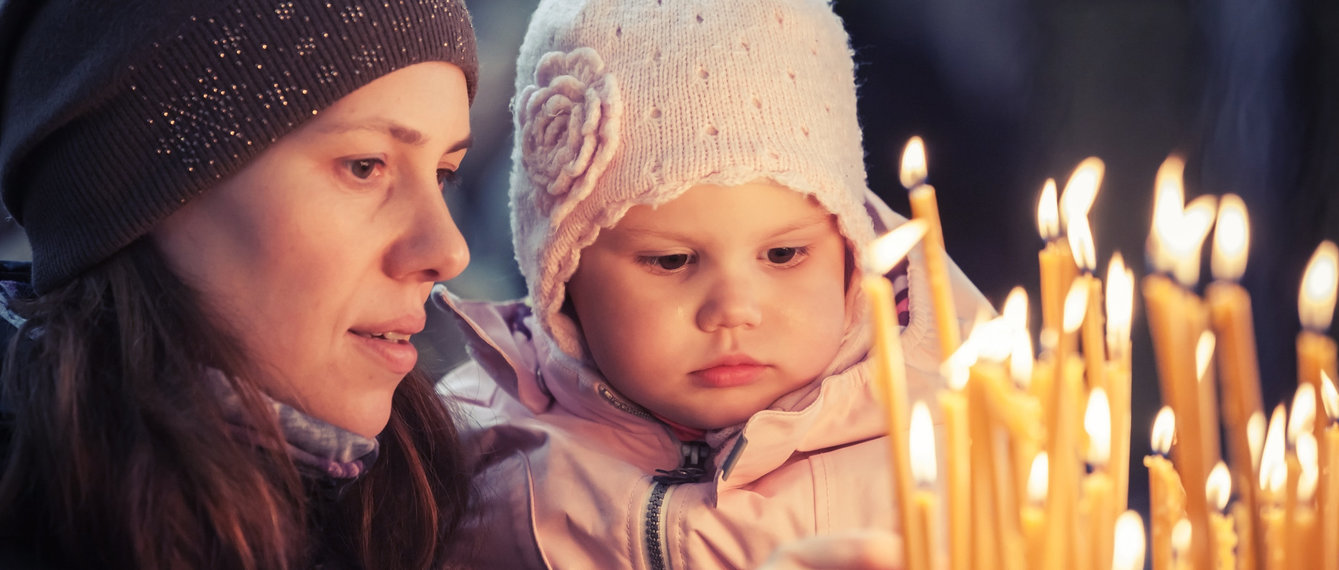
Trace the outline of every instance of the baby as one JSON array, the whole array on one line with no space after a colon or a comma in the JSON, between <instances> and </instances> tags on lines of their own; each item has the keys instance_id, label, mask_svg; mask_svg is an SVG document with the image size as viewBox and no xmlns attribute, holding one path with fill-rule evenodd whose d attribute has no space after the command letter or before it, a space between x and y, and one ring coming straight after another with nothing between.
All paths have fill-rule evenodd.
<instances>
[{"instance_id":1,"label":"baby","mask_svg":"<svg viewBox=\"0 0 1339 570\"><path fill-rule=\"evenodd\" d=\"M808 537L866 528L895 530L885 419L866 359L870 340L859 260L872 237L904 222L866 189L851 52L841 23L824 0L586 0L542 1L531 22L518 60L511 204L515 250L530 293L528 302L496 304L459 300L440 287L434 301L463 321L473 361L447 375L440 388L475 424L462 427L481 452L474 475L483 501L459 561L478 567L635 568L755 568L781 545ZM915 257L897 280L910 303L903 338L908 366L902 378L913 398L938 388L937 355L920 261ZM958 272L959 314L973 315L986 302Z\"/></svg>"}]
</instances>

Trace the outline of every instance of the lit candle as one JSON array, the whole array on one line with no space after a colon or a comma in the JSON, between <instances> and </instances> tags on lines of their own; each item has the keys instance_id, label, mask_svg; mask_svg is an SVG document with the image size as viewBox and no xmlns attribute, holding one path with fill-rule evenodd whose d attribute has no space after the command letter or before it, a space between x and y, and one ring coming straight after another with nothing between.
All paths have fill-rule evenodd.
<instances>
[{"instance_id":1,"label":"lit candle","mask_svg":"<svg viewBox=\"0 0 1339 570\"><path fill-rule=\"evenodd\" d=\"M1339 540L1334 539L1339 536L1339 424L1335 424L1339 416L1339 390L1336 390L1333 379L1322 373L1322 401L1326 415L1324 426L1321 432L1320 449L1319 515L1321 522L1321 539L1317 544L1324 570L1339 570Z\"/></svg>"},{"instance_id":2,"label":"lit candle","mask_svg":"<svg viewBox=\"0 0 1339 570\"><path fill-rule=\"evenodd\" d=\"M1249 242L1249 226L1244 203L1237 195L1228 194L1221 199L1214 234L1211 265L1214 282L1209 285L1206 294L1218 346L1217 355L1222 382L1222 419L1232 471L1246 518L1239 523L1242 570L1253 570L1259 562L1257 556L1260 546L1256 529L1259 525L1255 481L1257 477L1248 443L1247 422L1253 414L1263 414L1250 298L1245 289L1237 283L1245 269Z\"/></svg>"},{"instance_id":3,"label":"lit candle","mask_svg":"<svg viewBox=\"0 0 1339 570\"><path fill-rule=\"evenodd\" d=\"M1047 348L1054 339L1047 340L1047 336L1058 337L1060 331L1064 298L1076 271L1069 247L1063 243L1060 234L1060 217L1058 204L1056 182L1049 178L1045 183L1038 203L1037 220L1039 234L1046 244L1039 254L1043 346Z\"/></svg>"},{"instance_id":4,"label":"lit candle","mask_svg":"<svg viewBox=\"0 0 1339 570\"><path fill-rule=\"evenodd\" d=\"M926 232L921 243L925 258L926 272L930 290L939 342L941 360L956 351L960 339L956 313L952 300L952 293L947 264L947 258L934 188L926 183L927 171L924 145L920 137L912 137L907 143L902 158L901 182L909 191L909 200L914 219L923 220L926 225Z\"/></svg>"},{"instance_id":5,"label":"lit candle","mask_svg":"<svg viewBox=\"0 0 1339 570\"><path fill-rule=\"evenodd\" d=\"M1050 569L1073 568L1079 556L1076 509L1079 491L1079 476L1083 469L1081 461L1078 436L1082 429L1081 418L1077 412L1081 405L1083 361L1075 355L1065 354L1058 348L1057 353L1055 382L1051 394L1052 417L1047 433L1049 468L1048 480L1049 492L1046 514L1048 548L1044 567ZM1087 288L1076 281L1066 298L1062 337L1071 336L1081 325L1087 304L1086 298Z\"/></svg>"},{"instance_id":6,"label":"lit candle","mask_svg":"<svg viewBox=\"0 0 1339 570\"><path fill-rule=\"evenodd\" d=\"M1171 408L1163 407L1156 416L1151 432L1151 447L1154 454L1144 457L1144 463L1149 472L1152 537L1152 561L1154 570L1168 570L1173 568L1171 533L1175 524L1185 516L1185 492L1175 468L1166 457L1170 452L1175 434L1175 415Z\"/></svg>"},{"instance_id":7,"label":"lit candle","mask_svg":"<svg viewBox=\"0 0 1339 570\"><path fill-rule=\"evenodd\" d=\"M1320 395L1320 372L1323 371L1333 378L1339 375L1336 371L1336 342L1325 334L1330 326L1336 303L1336 288L1339 284L1339 250L1333 242L1324 241L1318 247L1308 263L1303 276L1299 296L1299 317L1304 330L1297 337L1296 346L1298 357L1298 384L1312 384L1316 397Z\"/></svg>"},{"instance_id":8,"label":"lit candle","mask_svg":"<svg viewBox=\"0 0 1339 570\"><path fill-rule=\"evenodd\" d=\"M1285 412L1283 405L1279 404L1272 413L1260 458L1261 520L1265 549L1264 554L1265 568L1272 570L1286 568L1286 541L1284 523L1284 505L1288 475L1286 457Z\"/></svg>"},{"instance_id":9,"label":"lit candle","mask_svg":"<svg viewBox=\"0 0 1339 570\"><path fill-rule=\"evenodd\" d=\"M1090 547L1090 566L1095 567L1104 561L1111 560L1113 535L1116 512L1112 505L1113 501L1112 481L1106 469L1110 454L1110 434L1111 422L1109 405L1104 389L1098 386L1090 391L1084 419L1084 427L1089 439L1087 459L1092 471L1083 481L1083 497L1087 507L1085 511Z\"/></svg>"},{"instance_id":10,"label":"lit candle","mask_svg":"<svg viewBox=\"0 0 1339 570\"><path fill-rule=\"evenodd\" d=\"M1176 522L1172 529L1171 538L1172 562L1171 568L1178 570L1188 570L1197 569L1192 556L1191 549L1194 543L1193 526L1188 519L1183 518Z\"/></svg>"},{"instance_id":11,"label":"lit candle","mask_svg":"<svg viewBox=\"0 0 1339 570\"><path fill-rule=\"evenodd\" d=\"M912 502L917 525L922 529L916 542L908 542L908 570L935 570L935 535L937 506L934 493L937 465L933 424L929 411L924 402L917 402L912 410L909 437L912 475L917 485Z\"/></svg>"},{"instance_id":12,"label":"lit candle","mask_svg":"<svg viewBox=\"0 0 1339 570\"><path fill-rule=\"evenodd\" d=\"M898 521L909 544L920 539L920 528L916 523L911 505L912 481L909 462L907 436L907 410L904 364L891 284L883 275L900 261L925 232L925 223L916 221L910 221L870 243L862 287L870 307L873 332L872 358L875 381L883 399L888 420L890 455L893 477L893 498L898 508Z\"/></svg>"},{"instance_id":13,"label":"lit candle","mask_svg":"<svg viewBox=\"0 0 1339 570\"><path fill-rule=\"evenodd\" d=\"M1108 267L1106 303L1107 317L1107 331L1106 336L1109 360L1107 364L1107 389L1111 404L1112 421L1111 469L1116 496L1114 506L1117 512L1122 512L1128 507L1128 483L1129 479L1131 416L1131 343L1130 338L1133 304L1134 277L1132 272L1125 267L1122 256L1118 252L1113 255Z\"/></svg>"},{"instance_id":14,"label":"lit candle","mask_svg":"<svg viewBox=\"0 0 1339 570\"><path fill-rule=\"evenodd\" d=\"M1071 254L1088 289L1088 303L1082 327L1082 344L1086 365L1087 386L1107 388L1103 377L1105 360L1101 306L1101 282L1093 275L1096 265L1096 255L1088 215L1100 186L1104 172L1104 163L1096 157L1089 157L1081 162L1071 175L1060 198L1059 206L1061 221L1065 228Z\"/></svg>"},{"instance_id":15,"label":"lit candle","mask_svg":"<svg viewBox=\"0 0 1339 570\"><path fill-rule=\"evenodd\" d=\"M1194 200L1182 213L1177 203L1180 199L1179 178L1181 166L1170 158L1160 170L1155 206L1153 234L1150 238L1150 258L1155 260L1155 267L1170 264L1179 286L1163 275L1153 274L1144 278L1144 297L1157 360L1163 399L1176 411L1179 439L1175 452L1176 466L1187 489L1202 489L1210 466L1218 461L1219 454L1216 422L1210 424L1210 410L1204 410L1204 391L1197 373L1192 345L1207 327L1207 314L1199 298L1189 290L1198 280L1200 248L1212 222L1216 201L1207 196ZM1195 530L1190 548L1195 567L1212 568L1214 552L1208 527L1208 504L1202 492L1187 493L1186 506L1188 518Z\"/></svg>"},{"instance_id":16,"label":"lit candle","mask_svg":"<svg viewBox=\"0 0 1339 570\"><path fill-rule=\"evenodd\" d=\"M1116 519L1114 533L1114 546L1111 568L1115 570L1141 570L1144 566L1146 547L1145 533L1144 526L1139 514L1132 510L1126 510Z\"/></svg>"},{"instance_id":17,"label":"lit candle","mask_svg":"<svg viewBox=\"0 0 1339 570\"><path fill-rule=\"evenodd\" d=\"M1315 493L1318 481L1318 450L1314 434L1309 430L1300 434L1295 444L1295 455L1298 469L1290 511L1287 515L1287 536L1290 542L1287 548L1288 562L1287 568L1315 567L1315 551L1314 545L1320 538L1317 534L1316 510L1314 504Z\"/></svg>"},{"instance_id":18,"label":"lit candle","mask_svg":"<svg viewBox=\"0 0 1339 570\"><path fill-rule=\"evenodd\" d=\"M1206 485L1206 498L1213 509L1210 514L1210 527L1215 539L1214 544L1218 551L1216 557L1219 570L1232 570L1237 569L1235 551L1238 540L1233 520L1226 515L1226 510L1231 494L1231 476L1225 463L1220 460L1210 472Z\"/></svg>"},{"instance_id":19,"label":"lit candle","mask_svg":"<svg viewBox=\"0 0 1339 570\"><path fill-rule=\"evenodd\" d=\"M971 480L972 469L968 412L964 389L969 377L970 362L958 363L955 359L964 348L960 348L945 364L947 389L939 392L939 400L944 417L948 493L947 502L949 524L947 528L949 548L948 556L951 570L967 570L972 567L971 514L972 503Z\"/></svg>"},{"instance_id":20,"label":"lit candle","mask_svg":"<svg viewBox=\"0 0 1339 570\"><path fill-rule=\"evenodd\" d=\"M1040 566L1044 558L1045 546L1045 521L1044 508L1047 495L1047 486L1048 456L1043 450L1034 457L1027 480L1026 494L1027 500L1021 511L1020 517L1027 546L1027 564L1029 568Z\"/></svg>"}]
</instances>

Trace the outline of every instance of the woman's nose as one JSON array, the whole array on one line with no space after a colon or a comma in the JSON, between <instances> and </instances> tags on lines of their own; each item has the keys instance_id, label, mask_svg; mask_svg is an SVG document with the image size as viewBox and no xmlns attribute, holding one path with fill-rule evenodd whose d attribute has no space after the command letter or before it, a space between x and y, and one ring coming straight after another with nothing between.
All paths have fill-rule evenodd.
<instances>
[{"instance_id":1,"label":"woman's nose","mask_svg":"<svg viewBox=\"0 0 1339 570\"><path fill-rule=\"evenodd\" d=\"M711 284L697 316L697 323L700 329L706 332L715 332L722 329L751 328L761 324L762 310L756 283L744 271L735 271L717 277Z\"/></svg>"},{"instance_id":2,"label":"woman's nose","mask_svg":"<svg viewBox=\"0 0 1339 570\"><path fill-rule=\"evenodd\" d=\"M469 263L469 252L468 247L452 216L434 178L423 181L415 181L411 190L404 192L406 203L402 205L406 214L407 224L401 229L404 233L400 241L392 248L388 270L393 277L428 282L448 280L460 274Z\"/></svg>"}]
</instances>

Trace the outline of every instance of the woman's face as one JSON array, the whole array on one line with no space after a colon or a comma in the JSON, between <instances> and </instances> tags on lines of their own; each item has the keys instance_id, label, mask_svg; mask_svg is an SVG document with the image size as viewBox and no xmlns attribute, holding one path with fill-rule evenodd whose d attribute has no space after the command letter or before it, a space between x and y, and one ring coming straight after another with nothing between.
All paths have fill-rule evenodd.
<instances>
[{"instance_id":1,"label":"woman's face","mask_svg":"<svg viewBox=\"0 0 1339 570\"><path fill-rule=\"evenodd\" d=\"M460 164L470 140L466 81L459 67L432 61L395 71L357 89L273 145L241 171L183 206L154 231L153 236L174 271L202 294L207 310L243 342L259 371L261 385L274 397L322 420L368 437L385 428L395 387L414 366L418 355L408 338L425 327L424 304L434 282L455 277L468 264L468 250L441 195Z\"/></svg>"}]
</instances>

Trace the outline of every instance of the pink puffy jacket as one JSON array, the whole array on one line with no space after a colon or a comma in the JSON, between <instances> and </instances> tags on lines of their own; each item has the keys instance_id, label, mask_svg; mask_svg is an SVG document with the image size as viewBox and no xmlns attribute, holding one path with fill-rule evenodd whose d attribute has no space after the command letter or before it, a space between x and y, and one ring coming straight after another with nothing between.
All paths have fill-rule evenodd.
<instances>
[{"instance_id":1,"label":"pink puffy jacket","mask_svg":"<svg viewBox=\"0 0 1339 570\"><path fill-rule=\"evenodd\" d=\"M465 325L472 361L446 375L438 389L462 412L464 437L481 452L474 473L483 501L462 535L457 563L472 568L749 568L761 564L780 543L852 528L894 528L885 420L866 361L817 381L789 407L758 412L740 428L709 434L706 443L680 443L666 426L614 392L599 373L560 352L521 303L498 304L460 300L439 286L433 297L438 308L455 312ZM937 369L939 359L923 264L914 252L909 269L911 319L902 336L907 366L905 380L910 400L930 398L941 382ZM972 316L989 305L954 266L954 285L959 315ZM880 204L871 207L879 231L905 221Z\"/></svg>"}]
</instances>

